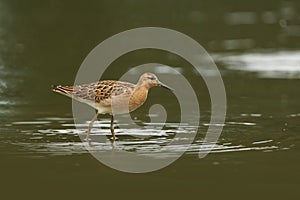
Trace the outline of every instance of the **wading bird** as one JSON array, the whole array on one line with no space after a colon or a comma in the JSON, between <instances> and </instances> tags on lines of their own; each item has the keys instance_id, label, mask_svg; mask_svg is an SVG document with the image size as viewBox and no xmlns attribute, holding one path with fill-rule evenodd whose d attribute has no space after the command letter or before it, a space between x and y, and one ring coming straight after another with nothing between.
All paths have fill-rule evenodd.
<instances>
[{"instance_id":1,"label":"wading bird","mask_svg":"<svg viewBox=\"0 0 300 200\"><path fill-rule=\"evenodd\" d=\"M53 91L64 95L72 98L76 100L87 104L95 108L97 112L90 122L88 128L86 136L87 142L93 125L99 114L110 114L111 116L110 130L112 135L113 141L115 140L114 125L113 127L114 119L114 115L119 114L128 113L133 111L139 107L146 101L149 89L155 86L159 86L167 89L173 92L175 91L168 86L164 84L159 81L155 74L151 73L145 73L140 76L139 81L135 84L114 80L105 80L86 84L70 86L53 85L52 88Z\"/></svg>"}]
</instances>

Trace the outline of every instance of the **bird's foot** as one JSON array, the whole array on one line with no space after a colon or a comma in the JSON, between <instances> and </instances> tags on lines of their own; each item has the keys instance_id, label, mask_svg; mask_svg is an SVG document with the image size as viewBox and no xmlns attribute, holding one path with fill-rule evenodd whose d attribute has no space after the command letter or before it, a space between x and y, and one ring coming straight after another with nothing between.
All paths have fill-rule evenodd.
<instances>
[{"instance_id":1,"label":"bird's foot","mask_svg":"<svg viewBox=\"0 0 300 200\"><path fill-rule=\"evenodd\" d=\"M115 137L111 137L110 140L115 141L119 139L117 137L113 138Z\"/></svg>"}]
</instances>

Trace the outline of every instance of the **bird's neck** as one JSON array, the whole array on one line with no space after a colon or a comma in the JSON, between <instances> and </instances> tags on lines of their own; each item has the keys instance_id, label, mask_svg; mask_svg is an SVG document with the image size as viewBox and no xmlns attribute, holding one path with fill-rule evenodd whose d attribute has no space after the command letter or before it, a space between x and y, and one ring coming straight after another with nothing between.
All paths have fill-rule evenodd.
<instances>
[{"instance_id":1,"label":"bird's neck","mask_svg":"<svg viewBox=\"0 0 300 200\"><path fill-rule=\"evenodd\" d=\"M138 89L145 89L146 88L148 90L152 87L154 86L152 85L148 82L146 82L140 79L137 83L135 88Z\"/></svg>"},{"instance_id":2,"label":"bird's neck","mask_svg":"<svg viewBox=\"0 0 300 200\"><path fill-rule=\"evenodd\" d=\"M148 90L151 88L147 85L137 85L134 90L133 93L132 97L133 96L140 97L142 96L146 96L144 97L147 98Z\"/></svg>"}]
</instances>

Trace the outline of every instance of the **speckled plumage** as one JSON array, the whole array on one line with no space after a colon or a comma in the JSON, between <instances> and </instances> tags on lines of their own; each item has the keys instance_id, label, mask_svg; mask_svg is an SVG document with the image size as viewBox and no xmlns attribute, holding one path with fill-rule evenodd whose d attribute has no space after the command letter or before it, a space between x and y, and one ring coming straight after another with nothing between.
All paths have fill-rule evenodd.
<instances>
[{"instance_id":1,"label":"speckled plumage","mask_svg":"<svg viewBox=\"0 0 300 200\"><path fill-rule=\"evenodd\" d=\"M114 80L104 80L102 81L85 84L72 86L57 86L54 88L55 92L61 93L81 101L90 101L95 103L99 103L104 100L111 98L111 96L128 95L129 97L134 89L135 85L131 83L118 81Z\"/></svg>"},{"instance_id":2,"label":"speckled plumage","mask_svg":"<svg viewBox=\"0 0 300 200\"><path fill-rule=\"evenodd\" d=\"M132 84L132 83L113 80L105 80L86 84L71 86L53 86L53 91L67 96L79 101L87 104L93 107L98 111L96 115L91 122L88 131L87 136L87 140L89 137L89 133L91 129L93 123L97 118L97 114L104 114L108 113L112 116L111 125L111 131L113 135L113 138L115 138L113 128L113 115L131 112L139 107L146 101L148 92L149 89L154 86L160 86L168 89L174 91L164 84L160 82L154 74L150 73L144 73L140 78L137 84Z\"/></svg>"}]
</instances>

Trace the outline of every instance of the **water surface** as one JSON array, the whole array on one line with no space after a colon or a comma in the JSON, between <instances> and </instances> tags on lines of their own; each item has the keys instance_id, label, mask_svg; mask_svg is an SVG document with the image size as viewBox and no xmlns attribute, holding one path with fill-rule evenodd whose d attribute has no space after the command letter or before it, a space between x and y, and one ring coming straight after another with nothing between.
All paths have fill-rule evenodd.
<instances>
[{"instance_id":1,"label":"water surface","mask_svg":"<svg viewBox=\"0 0 300 200\"><path fill-rule=\"evenodd\" d=\"M52 1L47 3L31 2L0 1L0 129L1 193L6 199L63 198L144 198L214 198L291 199L299 196L300 176L299 172L300 118L300 51L296 49L277 48L273 49L250 49L246 50L232 49L232 40L225 38L230 36L240 42L232 30L240 26L241 34L248 34L248 24L255 37L243 40L245 48L274 45L279 31L276 22L265 26L259 23L253 28L258 12L243 12L249 8L248 3L237 6L243 10L240 14L250 16L248 21L233 19L236 14L225 14L225 22L230 24L230 30L227 26L209 26L219 20L213 1L203 7L207 14L201 15L194 4L184 6L179 3L173 6L175 10L163 9L160 2L155 6L160 8L157 14L143 4L130 3L123 8L117 3L104 3L100 1L92 8L74 3ZM212 124L223 127L223 131L215 146L203 141L210 122L210 98L206 87L201 77L193 71L191 66L180 57L165 52L150 50L130 53L116 60L104 74L103 79L116 79L128 70L141 64L158 62L172 67L185 75L198 93L201 115L198 128L187 124L179 128L179 109L177 100L161 88L153 88L146 103L132 114L133 120L139 124L140 128L130 128L130 123L122 132L116 127L118 139L114 147L110 144L109 115L101 116L93 128L92 137L92 145L100 152L109 151L113 148L133 153L137 153L157 159L171 158L185 146L171 144L163 154L156 154L178 134L183 140L189 136L191 129L197 128L197 136L183 156L166 168L146 174L130 174L119 172L104 165L90 155L79 136L85 134L87 122L76 128L73 121L71 100L50 91L50 84L72 84L78 69L84 58L95 46L108 37L121 31L141 26L159 26L173 28L189 35L207 47L213 49L218 46L218 41L227 40L225 51L210 52L222 75L227 95L227 114L225 124ZM152 104L162 104L167 110L167 122L162 130L160 123L151 123L150 117L158 117L148 112ZM198 153L201 147L212 147L212 151L203 159L198 159ZM168 72L158 66L155 70L158 76ZM107 141L99 143L96 139L101 136L107 136ZM272 37L263 33L261 26L273 33ZM276 6L267 5L265 9L278 10ZM248 22L247 26L232 24L238 22ZM137 71L131 75L138 77L141 74ZM262 7L260 3L250 9ZM236 8L228 11L233 12Z\"/></svg>"}]
</instances>

